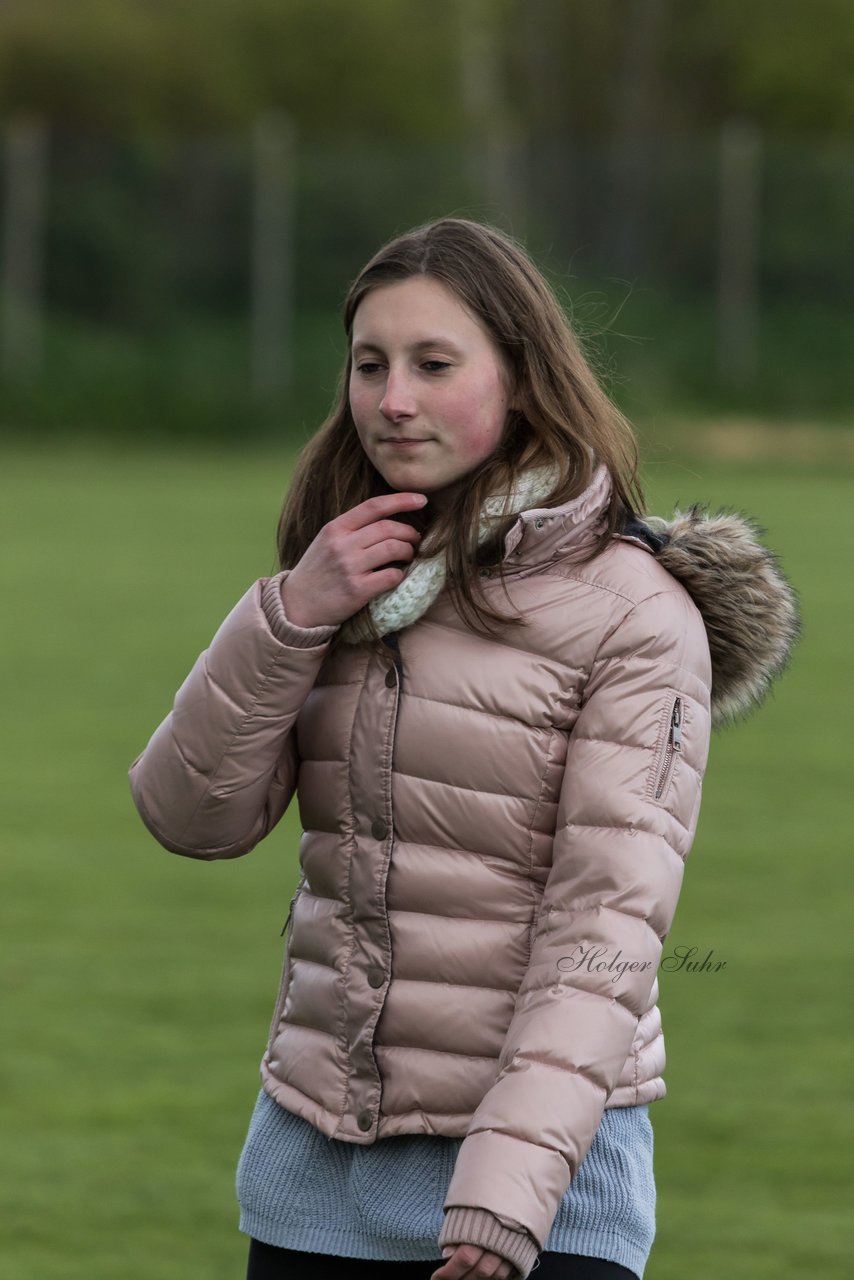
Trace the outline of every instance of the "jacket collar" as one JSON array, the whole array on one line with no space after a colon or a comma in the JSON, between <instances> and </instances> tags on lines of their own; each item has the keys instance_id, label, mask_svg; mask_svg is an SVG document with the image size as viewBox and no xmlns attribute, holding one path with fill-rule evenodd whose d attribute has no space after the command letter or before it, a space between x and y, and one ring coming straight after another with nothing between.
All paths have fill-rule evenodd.
<instances>
[{"instance_id":1,"label":"jacket collar","mask_svg":"<svg viewBox=\"0 0 854 1280\"><path fill-rule=\"evenodd\" d=\"M556 507L534 507L520 513L518 519L505 536L503 559L518 567L544 563L575 550L586 549L599 532L611 496L612 486L609 472L604 464L599 463L589 484L580 495Z\"/></svg>"}]
</instances>

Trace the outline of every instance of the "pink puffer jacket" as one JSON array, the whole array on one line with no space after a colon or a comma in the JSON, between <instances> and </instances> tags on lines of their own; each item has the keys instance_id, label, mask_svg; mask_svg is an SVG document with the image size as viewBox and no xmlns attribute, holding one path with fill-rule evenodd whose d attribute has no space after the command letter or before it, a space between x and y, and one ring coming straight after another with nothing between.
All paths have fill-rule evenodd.
<instances>
[{"instance_id":1,"label":"pink puffer jacket","mask_svg":"<svg viewBox=\"0 0 854 1280\"><path fill-rule=\"evenodd\" d=\"M398 1134L465 1136L447 1197L441 1243L470 1241L509 1257L526 1276L548 1236L558 1205L593 1140L604 1110L661 1099L665 1058L656 975L695 832L712 725L752 706L785 663L798 628L793 594L748 521L736 515L708 518L696 508L672 521L635 522L592 562L579 565L610 495L608 475L601 466L585 494L562 507L523 512L505 539L506 600L495 570L485 570L497 607L521 612L530 624L486 640L467 629L444 591L415 623L396 634L396 660L385 661L351 645L328 654L335 627L297 628L284 615L280 589L287 572L256 582L232 610L179 689L171 711L129 770L133 797L147 828L169 851L206 860L245 855L276 826L296 790L301 824L299 885L291 905L282 980L261 1069L264 1090L330 1137L361 1144Z\"/></svg>"}]
</instances>

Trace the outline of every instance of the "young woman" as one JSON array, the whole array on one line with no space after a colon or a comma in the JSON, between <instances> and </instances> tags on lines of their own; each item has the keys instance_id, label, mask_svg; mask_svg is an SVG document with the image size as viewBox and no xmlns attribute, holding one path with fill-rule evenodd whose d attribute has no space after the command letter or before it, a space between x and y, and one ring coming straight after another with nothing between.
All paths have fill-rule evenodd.
<instances>
[{"instance_id":1,"label":"young woman","mask_svg":"<svg viewBox=\"0 0 854 1280\"><path fill-rule=\"evenodd\" d=\"M347 358L337 405L300 457L279 526L280 573L257 581L231 611L177 693L173 708L129 771L134 799L146 827L167 850L203 860L242 856L270 833L297 794L301 825L299 882L289 912L282 980L261 1068L262 1087L238 1170L241 1228L251 1237L249 1277L391 1275L453 1280L471 1277L641 1278L656 1228L649 1104L666 1093L656 974L695 830L711 728L755 706L786 663L799 628L793 592L748 519L693 509L668 521L645 517L631 428L600 388L552 292L522 247L494 229L461 219L444 219L393 240L361 272L346 301Z\"/></svg>"}]
</instances>

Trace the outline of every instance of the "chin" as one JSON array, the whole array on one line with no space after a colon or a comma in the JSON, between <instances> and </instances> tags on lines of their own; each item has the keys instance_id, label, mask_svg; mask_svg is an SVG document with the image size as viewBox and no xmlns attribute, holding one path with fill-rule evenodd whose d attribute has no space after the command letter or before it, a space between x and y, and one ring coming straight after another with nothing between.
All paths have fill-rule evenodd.
<instances>
[{"instance_id":1,"label":"chin","mask_svg":"<svg viewBox=\"0 0 854 1280\"><path fill-rule=\"evenodd\" d=\"M427 480L420 474L418 468L402 466L398 468L388 468L383 474L388 483L401 490L423 492L427 494L438 487L435 482Z\"/></svg>"}]
</instances>

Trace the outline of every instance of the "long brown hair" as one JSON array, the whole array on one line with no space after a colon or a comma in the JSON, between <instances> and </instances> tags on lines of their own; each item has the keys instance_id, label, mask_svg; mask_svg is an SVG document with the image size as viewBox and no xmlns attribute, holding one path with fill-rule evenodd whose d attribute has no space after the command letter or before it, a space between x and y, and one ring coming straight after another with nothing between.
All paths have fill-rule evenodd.
<instances>
[{"instance_id":1,"label":"long brown hair","mask_svg":"<svg viewBox=\"0 0 854 1280\"><path fill-rule=\"evenodd\" d=\"M368 262L349 290L342 315L349 346L335 402L327 419L300 453L278 525L277 542L280 569L294 567L325 524L370 497L392 491L364 452L351 415L348 393L351 370L350 342L356 309L370 290L423 274L444 283L469 309L504 355L513 376L517 408L510 412L499 448L457 482L454 499L438 514L427 508L400 516L423 531L430 527L430 553L447 552L447 584L460 616L479 634L491 636L494 625L524 625L524 618L497 613L486 601L477 566L494 562L504 577L501 551L505 536L518 517L510 512L481 547L476 543L482 503L491 494L509 492L519 472L530 465L556 464L560 471L556 488L539 506L558 506L576 497L588 486L597 462L605 463L612 480L612 497L599 535L585 559L592 559L603 550L628 514L645 510L638 472L638 450L632 427L600 385L551 288L521 245L494 227L450 216L422 226L393 239ZM366 620L374 639L366 643L382 649L366 605L357 616Z\"/></svg>"}]
</instances>

